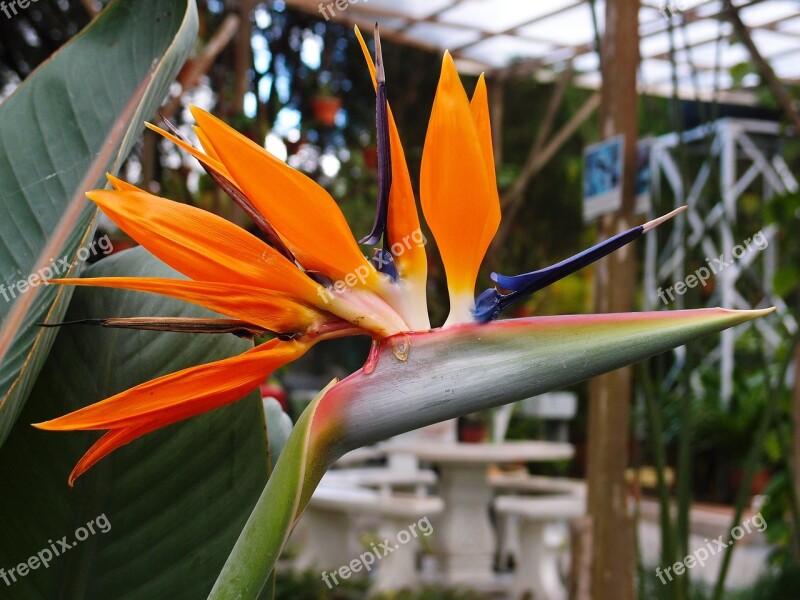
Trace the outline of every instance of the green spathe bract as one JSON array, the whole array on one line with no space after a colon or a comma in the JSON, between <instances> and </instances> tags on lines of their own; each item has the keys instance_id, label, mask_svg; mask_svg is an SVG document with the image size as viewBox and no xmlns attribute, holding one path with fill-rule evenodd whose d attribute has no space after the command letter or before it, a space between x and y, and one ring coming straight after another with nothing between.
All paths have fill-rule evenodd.
<instances>
[{"instance_id":1,"label":"green spathe bract","mask_svg":"<svg viewBox=\"0 0 800 600\"><path fill-rule=\"evenodd\" d=\"M466 324L444 329L401 335L381 341L375 366L367 372L365 368L323 391L300 418L269 481L209 597L215 599L255 599L264 585L290 532L326 469L345 452L413 429L570 385L684 344L700 336L720 331L769 313L772 309L749 311L702 309L669 312L545 317L501 321L488 324ZM410 344L406 361L396 357L397 347Z\"/></svg>"}]
</instances>

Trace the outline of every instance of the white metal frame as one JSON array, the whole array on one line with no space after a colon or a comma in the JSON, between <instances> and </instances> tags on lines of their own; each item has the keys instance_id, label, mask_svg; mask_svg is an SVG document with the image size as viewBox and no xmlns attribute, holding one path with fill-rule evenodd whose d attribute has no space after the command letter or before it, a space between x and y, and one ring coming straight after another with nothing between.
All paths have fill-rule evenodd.
<instances>
[{"instance_id":1,"label":"white metal frame","mask_svg":"<svg viewBox=\"0 0 800 600\"><path fill-rule=\"evenodd\" d=\"M677 218L672 229L658 229L647 236L645 254L645 308L652 310L668 308L658 295L659 289L686 280L688 260L703 261L724 255L724 261L730 259L733 248L745 241L735 239L733 228L742 207L743 195L761 186L761 199L766 200L774 194L797 190L799 185L780 154L781 126L773 122L725 118L683 133L671 133L655 139L651 152L651 170L654 212L662 212L686 204L689 208ZM762 319L722 332L719 346L704 359L705 363L718 363L721 377L720 399L727 404L732 395L736 340L752 325L760 331L769 352L780 344L784 332L794 333L798 325L781 299L772 292L771 283L777 264L776 230L774 226L766 226L761 229L769 243L764 250L747 252L738 260L715 275L715 289L708 298L707 306L742 309L777 306L776 318ZM681 144L696 151L705 149L705 155L693 180L688 181L682 173L675 153ZM722 198L711 198L706 189L716 169L719 175ZM685 348L677 348L675 368L665 383L668 387L680 368L685 366ZM669 308L683 308L683 297L675 294L675 301L669 303ZM671 199L663 194L664 189L671 191L672 205L668 206ZM742 289L745 281L750 291Z\"/></svg>"}]
</instances>

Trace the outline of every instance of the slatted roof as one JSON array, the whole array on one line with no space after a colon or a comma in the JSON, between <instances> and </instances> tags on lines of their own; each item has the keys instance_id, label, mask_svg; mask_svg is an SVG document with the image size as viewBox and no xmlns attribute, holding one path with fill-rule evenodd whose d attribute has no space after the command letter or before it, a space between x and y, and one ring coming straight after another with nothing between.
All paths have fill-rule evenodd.
<instances>
[{"instance_id":1,"label":"slatted roof","mask_svg":"<svg viewBox=\"0 0 800 600\"><path fill-rule=\"evenodd\" d=\"M357 24L368 32L377 21L384 36L401 42L438 50L449 49L463 72L488 72L513 76L532 74L542 79L551 78L571 60L577 74L575 84L587 87L600 87L599 59L595 47L596 31L603 35L605 0L594 0L594 20L591 2L584 0L349 0L284 0L287 4L326 18ZM758 84L758 76L733 77L731 68L749 60L748 50L735 39L732 26L724 16L723 0L642 0L639 16L641 62L639 72L640 92L671 96L674 88L673 72L680 97L747 103L753 100L752 87ZM794 0L733 0L742 20L750 30L753 41L779 77L789 83L800 83L800 3Z\"/></svg>"}]
</instances>

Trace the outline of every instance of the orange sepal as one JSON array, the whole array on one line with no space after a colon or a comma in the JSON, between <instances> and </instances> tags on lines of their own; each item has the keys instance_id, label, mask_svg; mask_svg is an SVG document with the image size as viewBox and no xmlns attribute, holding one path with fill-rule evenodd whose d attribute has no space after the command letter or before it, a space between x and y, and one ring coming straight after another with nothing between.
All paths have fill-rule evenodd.
<instances>
[{"instance_id":1,"label":"orange sepal","mask_svg":"<svg viewBox=\"0 0 800 600\"><path fill-rule=\"evenodd\" d=\"M105 214L130 236L157 257L178 271L195 280L245 284L286 293L312 304L318 300L317 284L273 248L225 219L198 208L157 197L145 192L96 190L86 195L102 208Z\"/></svg>"},{"instance_id":2,"label":"orange sepal","mask_svg":"<svg viewBox=\"0 0 800 600\"><path fill-rule=\"evenodd\" d=\"M106 174L107 179L112 186L114 190L119 191L125 191L144 192L140 188L109 173Z\"/></svg>"},{"instance_id":3,"label":"orange sepal","mask_svg":"<svg viewBox=\"0 0 800 600\"><path fill-rule=\"evenodd\" d=\"M215 312L259 326L276 333L302 333L317 329L325 323L332 323L339 320L334 316L298 301L284 293L244 285L163 278L135 277L97 277L97 278L50 279L50 283L84 286L104 287L154 293L171 297L204 307Z\"/></svg>"},{"instance_id":4,"label":"orange sepal","mask_svg":"<svg viewBox=\"0 0 800 600\"><path fill-rule=\"evenodd\" d=\"M421 204L428 224L436 240L446 272L451 304L451 320L459 321L468 320L478 271L489 244L499 224L500 215L496 184L492 175L487 168L487 152L454 63L449 53L445 53L440 77L424 147L421 169Z\"/></svg>"},{"instance_id":5,"label":"orange sepal","mask_svg":"<svg viewBox=\"0 0 800 600\"><path fill-rule=\"evenodd\" d=\"M313 180L274 157L265 150L212 115L196 107L192 107L192 112L201 128L230 173L234 182L273 226L304 268L322 273L333 280L342 280L349 274L369 269L365 283L372 288L377 287L375 270L362 254L339 207L331 196Z\"/></svg>"},{"instance_id":6,"label":"orange sepal","mask_svg":"<svg viewBox=\"0 0 800 600\"><path fill-rule=\"evenodd\" d=\"M100 460L115 450L150 432L228 404L242 398L255 388L275 369L297 358L306 351L308 345L296 342L282 342L272 340L238 356L188 369L142 384L103 401L54 420L33 425L41 429L57 430L98 429L71 425L82 412L112 414L120 407L136 401L137 396L144 396L145 400L161 396L162 409L141 414L142 420L133 424L115 426L95 442L77 463L67 481L71 487L75 480ZM189 377L197 388L180 381L180 377ZM192 393L202 391L202 395L191 397ZM220 382L229 387L222 390Z\"/></svg>"},{"instance_id":7,"label":"orange sepal","mask_svg":"<svg viewBox=\"0 0 800 600\"><path fill-rule=\"evenodd\" d=\"M98 430L140 427L155 424L159 427L203 413L238 400L254 389L274 370L298 358L311 346L310 342L272 340L234 357L185 369L145 382L109 398L50 421L34 424L38 429L63 431L78 430Z\"/></svg>"},{"instance_id":8,"label":"orange sepal","mask_svg":"<svg viewBox=\"0 0 800 600\"><path fill-rule=\"evenodd\" d=\"M484 74L481 74L470 102L470 108L475 123L483 154L485 167L489 181L490 190L493 194L488 202L489 216L479 242L479 246L488 248L497 230L501 217L499 196L496 184L496 172L494 160L493 144L488 101L488 93Z\"/></svg>"},{"instance_id":9,"label":"orange sepal","mask_svg":"<svg viewBox=\"0 0 800 600\"><path fill-rule=\"evenodd\" d=\"M144 435L169 424L167 423L154 423L144 426L110 430L95 442L76 464L68 478L68 486L73 487L75 481L101 459L120 447L127 444Z\"/></svg>"}]
</instances>

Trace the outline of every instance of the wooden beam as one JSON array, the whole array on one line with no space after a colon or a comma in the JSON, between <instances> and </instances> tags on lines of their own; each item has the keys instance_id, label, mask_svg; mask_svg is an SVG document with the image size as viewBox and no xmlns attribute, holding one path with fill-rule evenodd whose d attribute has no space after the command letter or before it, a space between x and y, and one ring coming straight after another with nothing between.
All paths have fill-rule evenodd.
<instances>
[{"instance_id":1,"label":"wooden beam","mask_svg":"<svg viewBox=\"0 0 800 600\"><path fill-rule=\"evenodd\" d=\"M230 107L232 114L241 114L244 110L244 97L251 87L248 74L252 66L252 50L251 45L252 23L252 12L255 6L255 0L238 0L237 11L240 17L238 29L234 44L234 67L233 82Z\"/></svg>"},{"instance_id":2,"label":"wooden beam","mask_svg":"<svg viewBox=\"0 0 800 600\"><path fill-rule=\"evenodd\" d=\"M181 86L181 93L174 97L160 110L160 114L167 118L171 118L180 107L182 95L198 85L203 77L210 69L216 59L236 34L241 19L236 14L229 14L205 46L199 56L187 62L178 77L178 81Z\"/></svg>"},{"instance_id":3,"label":"wooden beam","mask_svg":"<svg viewBox=\"0 0 800 600\"><path fill-rule=\"evenodd\" d=\"M738 37L748 50L755 65L760 75L768 85L787 118L793 126L796 133L800 133L800 116L794 107L792 99L769 64L763 57L752 39L749 30L740 17L738 8L733 5L730 0L725 0L726 9L723 14L731 22Z\"/></svg>"},{"instance_id":4,"label":"wooden beam","mask_svg":"<svg viewBox=\"0 0 800 600\"><path fill-rule=\"evenodd\" d=\"M597 109L602 101L600 92L595 92L568 121L563 127L556 132L543 148L538 136L531 149L521 172L510 189L501 197L501 203L503 214L501 224L491 246L489 258L490 264L494 265L497 257L497 253L502 246L510 231L511 226L524 200L524 192L535 177L541 170Z\"/></svg>"}]
</instances>

